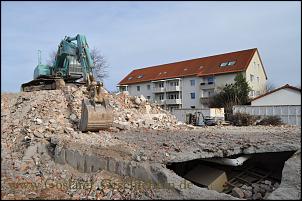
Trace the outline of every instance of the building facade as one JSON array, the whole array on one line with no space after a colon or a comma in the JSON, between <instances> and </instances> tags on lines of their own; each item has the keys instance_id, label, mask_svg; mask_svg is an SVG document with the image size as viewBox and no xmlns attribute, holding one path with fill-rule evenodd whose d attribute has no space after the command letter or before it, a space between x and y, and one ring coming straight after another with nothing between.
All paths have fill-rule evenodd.
<instances>
[{"instance_id":1,"label":"building facade","mask_svg":"<svg viewBox=\"0 0 302 201\"><path fill-rule=\"evenodd\" d=\"M183 61L167 64L134 70L121 80L117 86L120 91L128 91L130 95L135 96L143 95L148 99L161 105L162 107L171 111L174 108L208 108L209 97L211 97L227 84L234 83L235 76L239 73L243 74L252 89L250 96L255 97L265 92L267 77L258 51L255 47L254 49L245 50L201 58Z\"/></svg>"},{"instance_id":2,"label":"building facade","mask_svg":"<svg viewBox=\"0 0 302 201\"><path fill-rule=\"evenodd\" d=\"M283 106L289 106L294 105L292 106L297 106L301 105L301 89L296 87L291 86L287 84L283 86L261 95L251 100L251 106L276 106L274 105Z\"/></svg>"}]
</instances>

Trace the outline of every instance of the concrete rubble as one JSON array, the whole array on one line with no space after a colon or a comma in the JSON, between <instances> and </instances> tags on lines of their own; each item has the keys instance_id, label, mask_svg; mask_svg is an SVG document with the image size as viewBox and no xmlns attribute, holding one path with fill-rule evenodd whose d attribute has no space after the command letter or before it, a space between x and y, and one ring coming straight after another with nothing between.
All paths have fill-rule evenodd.
<instances>
[{"instance_id":1,"label":"concrete rubble","mask_svg":"<svg viewBox=\"0 0 302 201\"><path fill-rule=\"evenodd\" d=\"M114 125L108 130L82 133L78 128L81 111L81 100L87 96L85 86L79 87L68 85L62 90L58 90L12 93L1 93L1 199L8 199L118 199L165 199L169 198L182 199L234 199L238 197L245 199L266 198L266 193L258 192L249 186L242 187L234 192L234 196L207 190L194 186L190 189L166 189L140 188L146 186L148 181L143 179L144 175L150 175L150 179L168 182L179 182L180 178L176 174L165 168L166 163L218 156L225 156L239 153L292 150L300 150L301 128L286 126L276 128L272 127L257 127L252 133L232 127L225 128L219 126L204 128L195 127L181 123L172 115L158 106L149 102L143 97L131 97L125 93L113 94L103 91L114 114ZM99 160L105 159L106 166L98 169L94 164L88 171L86 162L80 165L90 157L95 157ZM263 182L261 188L267 188L270 193L277 185ZM122 188L113 188L111 184L123 184ZM67 153L71 154L60 161L62 153ZM82 161L76 161L71 158L82 158ZM126 172L126 167L130 168L130 173ZM104 186L103 181L111 181ZM73 187L78 185L82 188Z\"/></svg>"}]
</instances>

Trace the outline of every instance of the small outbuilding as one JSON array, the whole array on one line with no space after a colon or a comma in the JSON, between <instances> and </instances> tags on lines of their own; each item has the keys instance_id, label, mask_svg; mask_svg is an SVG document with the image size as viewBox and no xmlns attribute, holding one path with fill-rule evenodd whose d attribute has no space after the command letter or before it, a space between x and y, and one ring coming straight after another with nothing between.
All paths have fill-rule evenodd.
<instances>
[{"instance_id":1,"label":"small outbuilding","mask_svg":"<svg viewBox=\"0 0 302 201\"><path fill-rule=\"evenodd\" d=\"M293 105L301 105L301 89L296 87L291 86L287 84L283 86L261 95L251 100L251 106L265 106L280 105L278 106L284 105L288 105L286 106Z\"/></svg>"}]
</instances>

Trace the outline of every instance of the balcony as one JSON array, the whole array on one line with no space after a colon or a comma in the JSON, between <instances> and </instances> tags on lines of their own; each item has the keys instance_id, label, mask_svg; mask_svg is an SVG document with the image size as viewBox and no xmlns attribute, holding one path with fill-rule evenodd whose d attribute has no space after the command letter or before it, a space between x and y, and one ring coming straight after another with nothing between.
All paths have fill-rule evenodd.
<instances>
[{"instance_id":1,"label":"balcony","mask_svg":"<svg viewBox=\"0 0 302 201\"><path fill-rule=\"evenodd\" d=\"M160 105L164 105L165 104L165 100L161 100L158 99L154 100L155 103Z\"/></svg>"},{"instance_id":2,"label":"balcony","mask_svg":"<svg viewBox=\"0 0 302 201\"><path fill-rule=\"evenodd\" d=\"M214 89L215 88L215 84L212 82L210 83L200 83L200 89Z\"/></svg>"},{"instance_id":3,"label":"balcony","mask_svg":"<svg viewBox=\"0 0 302 201\"><path fill-rule=\"evenodd\" d=\"M179 86L170 86L166 87L166 89L167 92L177 91L181 91L181 87Z\"/></svg>"},{"instance_id":4,"label":"balcony","mask_svg":"<svg viewBox=\"0 0 302 201\"><path fill-rule=\"evenodd\" d=\"M154 87L152 90L153 93L161 93L165 92L165 88L163 87Z\"/></svg>"},{"instance_id":5,"label":"balcony","mask_svg":"<svg viewBox=\"0 0 302 201\"><path fill-rule=\"evenodd\" d=\"M203 104L209 104L209 101L210 97L201 97L200 99L200 103Z\"/></svg>"},{"instance_id":6,"label":"balcony","mask_svg":"<svg viewBox=\"0 0 302 201\"><path fill-rule=\"evenodd\" d=\"M166 104L182 104L182 99L166 99Z\"/></svg>"}]
</instances>

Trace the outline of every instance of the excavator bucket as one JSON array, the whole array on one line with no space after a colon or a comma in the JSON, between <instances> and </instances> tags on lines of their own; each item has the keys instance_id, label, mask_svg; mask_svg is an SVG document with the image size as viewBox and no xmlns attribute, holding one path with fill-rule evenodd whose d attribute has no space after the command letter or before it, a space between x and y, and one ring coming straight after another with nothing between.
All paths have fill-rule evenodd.
<instances>
[{"instance_id":1,"label":"excavator bucket","mask_svg":"<svg viewBox=\"0 0 302 201\"><path fill-rule=\"evenodd\" d=\"M107 104L94 104L96 105L91 104L90 100L86 99L85 98L82 102L82 108L80 124L79 126L80 130L84 132L89 131L98 131L102 129L106 129L112 126L113 122L113 114L111 109L109 109Z\"/></svg>"}]
</instances>

